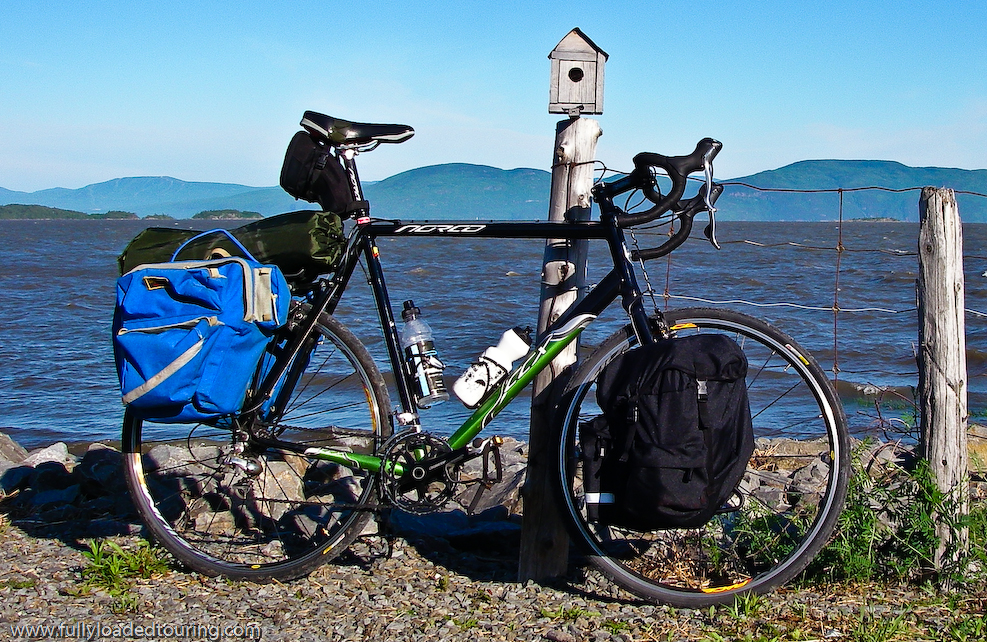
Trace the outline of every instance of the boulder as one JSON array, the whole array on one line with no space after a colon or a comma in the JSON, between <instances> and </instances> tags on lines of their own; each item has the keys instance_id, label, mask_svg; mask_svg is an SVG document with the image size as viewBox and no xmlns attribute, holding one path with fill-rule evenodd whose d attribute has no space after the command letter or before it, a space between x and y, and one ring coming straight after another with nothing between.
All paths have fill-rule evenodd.
<instances>
[{"instance_id":1,"label":"boulder","mask_svg":"<svg viewBox=\"0 0 987 642\"><path fill-rule=\"evenodd\" d=\"M18 464L28 457L28 452L6 433L0 432L0 465L4 462L8 462L12 464Z\"/></svg>"},{"instance_id":2,"label":"boulder","mask_svg":"<svg viewBox=\"0 0 987 642\"><path fill-rule=\"evenodd\" d=\"M70 472L77 462L76 457L69 453L67 446L64 442L58 442L45 448L37 449L30 452L27 457L23 459L22 463L27 466L36 467L40 464L48 462L54 462L62 464Z\"/></svg>"},{"instance_id":3,"label":"boulder","mask_svg":"<svg viewBox=\"0 0 987 642\"><path fill-rule=\"evenodd\" d=\"M86 494L91 497L97 497L107 494L121 493L126 491L126 483L122 467L123 459L122 453L115 449L99 443L93 443L73 470L73 475Z\"/></svg>"},{"instance_id":4,"label":"boulder","mask_svg":"<svg viewBox=\"0 0 987 642\"><path fill-rule=\"evenodd\" d=\"M489 488L482 482L484 473L484 461L482 457L467 462L461 471L460 480L466 482L459 489L454 499L462 508L468 511L472 505L474 514L499 506L505 506L509 513L519 513L521 506L520 489L524 481L527 462L527 444L511 438L505 438L500 450L502 478L500 482L490 483ZM490 479L496 474L492 452L487 461L487 474ZM477 493L480 488L483 489L477 501Z\"/></svg>"}]
</instances>

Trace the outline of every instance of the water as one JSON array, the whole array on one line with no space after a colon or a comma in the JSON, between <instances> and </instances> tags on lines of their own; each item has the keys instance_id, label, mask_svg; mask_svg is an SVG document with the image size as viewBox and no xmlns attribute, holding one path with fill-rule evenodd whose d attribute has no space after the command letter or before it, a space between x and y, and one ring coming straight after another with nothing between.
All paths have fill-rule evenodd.
<instances>
[{"instance_id":1,"label":"water","mask_svg":"<svg viewBox=\"0 0 987 642\"><path fill-rule=\"evenodd\" d=\"M918 382L914 354L917 337L915 298L917 225L901 223L848 223L843 226L838 292L836 267L839 230L834 223L723 223L717 231L725 249L717 251L699 238L689 241L670 261L649 262L650 280L660 295L668 287L673 308L708 304L674 296L688 296L717 301L739 300L761 304L787 304L782 307L758 307L739 302L727 306L767 319L798 339L831 372L837 366L840 392L855 432L864 433L879 427L875 400L882 396L881 416L911 421L912 388ZM137 221L0 221L0 290L3 294L4 323L0 330L0 387L4 392L0 428L29 448L57 441L78 442L118 439L122 410L109 340L118 253L148 223ZM476 357L513 325L536 325L543 242L537 240L435 239L381 239L381 254L395 311L407 298L415 300L435 332L437 348L447 365L448 386ZM368 290L359 272L340 307L339 317L365 341L384 371L385 359ZM965 225L967 308L987 313L987 251L980 251L987 239L987 225ZM987 319L967 314L971 413L974 417L987 408ZM453 399L422 413L427 428L449 435L470 413ZM498 434L526 438L528 398L520 398L499 416L490 430ZM618 305L584 333L584 350L591 349L624 322ZM605 248L593 246L590 255L590 282L603 276L606 264ZM836 295L841 312L837 317L835 350L833 306ZM658 244L660 238L637 235L643 246ZM876 307L890 311L845 311ZM828 308L822 311L799 308L794 305ZM827 249L806 249L788 243Z\"/></svg>"}]
</instances>

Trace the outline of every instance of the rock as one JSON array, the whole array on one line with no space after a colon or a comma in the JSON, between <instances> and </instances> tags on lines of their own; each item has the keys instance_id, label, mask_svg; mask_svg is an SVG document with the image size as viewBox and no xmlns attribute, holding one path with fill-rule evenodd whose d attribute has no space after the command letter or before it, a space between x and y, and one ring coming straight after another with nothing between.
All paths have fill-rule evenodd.
<instances>
[{"instance_id":1,"label":"rock","mask_svg":"<svg viewBox=\"0 0 987 642\"><path fill-rule=\"evenodd\" d=\"M35 466L31 472L28 483L31 489L36 491L59 490L64 489L75 484L75 479L63 463L58 461L43 461Z\"/></svg>"},{"instance_id":2,"label":"rock","mask_svg":"<svg viewBox=\"0 0 987 642\"><path fill-rule=\"evenodd\" d=\"M256 481L255 490L259 497L267 501L257 502L257 508L264 513L264 517L277 521L288 511L289 507L305 499L302 486L302 480L298 473L289 463L281 461L267 461L264 471Z\"/></svg>"},{"instance_id":3,"label":"rock","mask_svg":"<svg viewBox=\"0 0 987 642\"><path fill-rule=\"evenodd\" d=\"M418 515L395 509L391 511L389 518L389 524L395 533L402 536L424 535L429 537L444 538L450 533L470 529L470 520L467 514L461 510L456 510Z\"/></svg>"},{"instance_id":4,"label":"rock","mask_svg":"<svg viewBox=\"0 0 987 642\"><path fill-rule=\"evenodd\" d=\"M6 461L15 464L19 463L28 457L28 452L6 433L0 432L0 462Z\"/></svg>"},{"instance_id":5,"label":"rock","mask_svg":"<svg viewBox=\"0 0 987 642\"><path fill-rule=\"evenodd\" d=\"M34 469L28 466L7 464L5 465L0 465L0 497L8 495L21 487L25 486Z\"/></svg>"},{"instance_id":6,"label":"rock","mask_svg":"<svg viewBox=\"0 0 987 642\"><path fill-rule=\"evenodd\" d=\"M122 453L110 447L97 443L91 445L88 450L73 470L73 475L81 486L84 492L91 497L97 497L107 494L121 493L126 491L126 484L122 467L123 460Z\"/></svg>"},{"instance_id":7,"label":"rock","mask_svg":"<svg viewBox=\"0 0 987 642\"><path fill-rule=\"evenodd\" d=\"M829 465L818 459L808 465L796 471L792 478L795 485L802 492L806 492L821 493L828 479L829 471Z\"/></svg>"},{"instance_id":8,"label":"rock","mask_svg":"<svg viewBox=\"0 0 987 642\"><path fill-rule=\"evenodd\" d=\"M543 637L547 640L554 642L578 642L578 639L572 634L568 632L555 629L550 629L544 633Z\"/></svg>"},{"instance_id":9,"label":"rock","mask_svg":"<svg viewBox=\"0 0 987 642\"><path fill-rule=\"evenodd\" d=\"M474 514L498 506L506 506L509 512L519 512L521 501L520 490L525 478L525 466L520 465L512 469L503 471L503 477L501 482L493 484L490 488L486 488L480 483L471 484L463 488L455 497L456 502L468 511L477 496L477 492L480 492L479 499L473 509ZM483 487L482 493L478 490Z\"/></svg>"},{"instance_id":10,"label":"rock","mask_svg":"<svg viewBox=\"0 0 987 642\"><path fill-rule=\"evenodd\" d=\"M29 504L32 508L41 509L53 505L65 505L72 504L79 495L80 489L79 485L73 485L63 489L49 490L38 492L31 497Z\"/></svg>"},{"instance_id":11,"label":"rock","mask_svg":"<svg viewBox=\"0 0 987 642\"><path fill-rule=\"evenodd\" d=\"M22 460L22 464L33 467L36 467L42 463L51 462L61 463L69 472L76 465L76 458L68 452L67 445L63 442L58 442L50 446L32 451Z\"/></svg>"},{"instance_id":12,"label":"rock","mask_svg":"<svg viewBox=\"0 0 987 642\"><path fill-rule=\"evenodd\" d=\"M506 506L511 513L519 512L521 502L520 489L524 481L527 462L527 445L512 438L505 438L500 450L502 478L500 482L493 483L481 493L473 512L478 513L496 506ZM455 497L456 502L468 512L482 484L484 461L482 457L466 462L461 472L460 479L467 482L474 479L476 483L465 483ZM496 473L492 453L487 459L487 477L493 477Z\"/></svg>"}]
</instances>

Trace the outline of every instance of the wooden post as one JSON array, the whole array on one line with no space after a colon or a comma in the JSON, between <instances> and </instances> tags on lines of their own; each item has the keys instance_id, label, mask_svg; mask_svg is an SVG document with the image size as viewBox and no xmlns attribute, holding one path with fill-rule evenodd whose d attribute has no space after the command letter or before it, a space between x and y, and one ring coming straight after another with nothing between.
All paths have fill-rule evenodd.
<instances>
[{"instance_id":1,"label":"wooden post","mask_svg":"<svg viewBox=\"0 0 987 642\"><path fill-rule=\"evenodd\" d=\"M565 382L566 368L577 361L578 346L573 344L557 356L550 366L537 377L533 384L528 463L525 482L522 489L523 513L519 567L519 579L537 581L563 576L567 571L569 541L564 521L559 510L551 459L557 454L557 440L551 428L552 413ZM558 123L549 210L549 221L589 220L596 144L602 132L597 121L575 117ZM585 284L587 241L549 239L545 248L538 332L539 336L580 296Z\"/></svg>"},{"instance_id":2,"label":"wooden post","mask_svg":"<svg viewBox=\"0 0 987 642\"><path fill-rule=\"evenodd\" d=\"M960 517L968 512L967 388L964 312L965 308L961 222L953 190L927 187L922 190L920 205L918 301L919 319L919 388L922 456L928 460L934 481L947 498L947 505L954 505ZM968 545L968 532L950 525L951 520L937 519L938 548L935 552L930 571L937 574L958 561Z\"/></svg>"}]
</instances>

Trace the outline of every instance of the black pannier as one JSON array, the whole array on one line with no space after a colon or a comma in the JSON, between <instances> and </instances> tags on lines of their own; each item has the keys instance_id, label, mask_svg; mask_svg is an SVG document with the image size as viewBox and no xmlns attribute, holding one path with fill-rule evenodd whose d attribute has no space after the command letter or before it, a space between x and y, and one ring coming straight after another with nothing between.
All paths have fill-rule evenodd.
<instances>
[{"instance_id":1,"label":"black pannier","mask_svg":"<svg viewBox=\"0 0 987 642\"><path fill-rule=\"evenodd\" d=\"M298 211L260 219L229 231L259 262L278 266L295 292L304 291L318 275L330 273L336 269L345 247L345 238L340 217L332 212ZM182 244L202 232L195 230L161 228L148 228L136 236L118 258L121 275L142 264L168 262ZM243 254L222 230L190 242L175 258L179 260L204 260L222 256L238 256Z\"/></svg>"},{"instance_id":2,"label":"black pannier","mask_svg":"<svg viewBox=\"0 0 987 642\"><path fill-rule=\"evenodd\" d=\"M597 400L604 414L580 425L580 446L589 519L606 524L640 530L701 527L726 505L742 478L755 446L746 386L747 360L740 346L726 335L701 334L664 340L625 353L606 366L598 379Z\"/></svg>"},{"instance_id":3,"label":"black pannier","mask_svg":"<svg viewBox=\"0 0 987 642\"><path fill-rule=\"evenodd\" d=\"M324 210L335 212L341 215L349 214L355 208L365 206L365 202L355 202L348 184L345 171L328 146L317 140L305 131L299 131L293 137L288 146L280 176L280 185L290 195L297 199L319 204Z\"/></svg>"}]
</instances>

